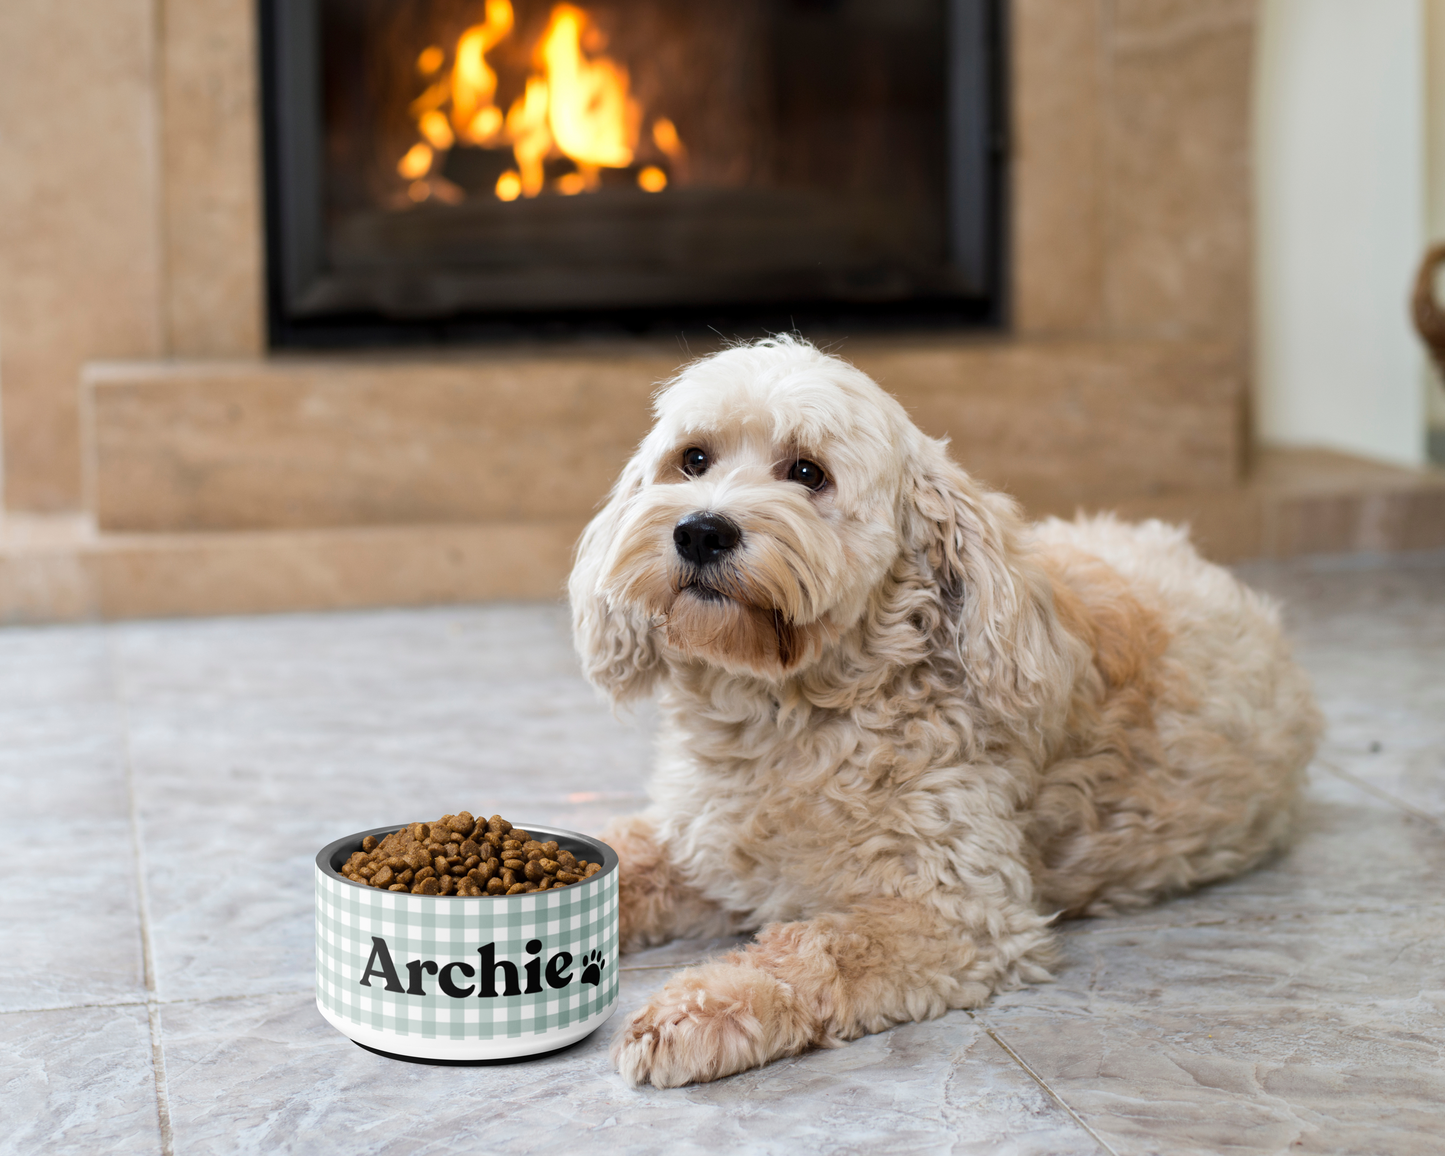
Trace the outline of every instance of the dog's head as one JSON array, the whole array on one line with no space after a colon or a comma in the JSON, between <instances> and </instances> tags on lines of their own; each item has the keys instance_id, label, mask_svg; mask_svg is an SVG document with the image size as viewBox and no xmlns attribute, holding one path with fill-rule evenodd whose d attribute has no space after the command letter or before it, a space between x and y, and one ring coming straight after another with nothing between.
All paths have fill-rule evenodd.
<instances>
[{"instance_id":1,"label":"dog's head","mask_svg":"<svg viewBox=\"0 0 1445 1156\"><path fill-rule=\"evenodd\" d=\"M993 615L1014 595L1004 557L1013 512L1007 500L984 492L948 459L942 445L922 435L898 403L857 369L798 340L777 338L724 351L691 365L658 396L653 427L582 539L570 584L577 642L588 676L620 700L647 690L669 655L776 682L806 671L861 622L896 616L905 635L946 634L957 646L969 613Z\"/></svg>"}]
</instances>

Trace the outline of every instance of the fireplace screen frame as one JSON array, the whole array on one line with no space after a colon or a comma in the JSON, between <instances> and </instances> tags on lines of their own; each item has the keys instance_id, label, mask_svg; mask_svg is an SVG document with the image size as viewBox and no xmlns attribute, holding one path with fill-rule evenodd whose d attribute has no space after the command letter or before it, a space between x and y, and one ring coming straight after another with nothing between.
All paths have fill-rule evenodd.
<instances>
[{"instance_id":1,"label":"fireplace screen frame","mask_svg":"<svg viewBox=\"0 0 1445 1156\"><path fill-rule=\"evenodd\" d=\"M944 0L949 67L945 98L947 251L956 293L882 301L837 299L677 305L667 303L619 308L559 308L455 313L449 316L396 316L376 310L319 311L306 305L336 272L329 266L326 246L320 0L260 0L260 80L262 108L268 340L272 348L332 348L363 345L445 344L534 337L706 333L745 336L784 330L826 332L910 329L1002 328L1005 324L1007 123L1005 6L1002 0Z\"/></svg>"}]
</instances>

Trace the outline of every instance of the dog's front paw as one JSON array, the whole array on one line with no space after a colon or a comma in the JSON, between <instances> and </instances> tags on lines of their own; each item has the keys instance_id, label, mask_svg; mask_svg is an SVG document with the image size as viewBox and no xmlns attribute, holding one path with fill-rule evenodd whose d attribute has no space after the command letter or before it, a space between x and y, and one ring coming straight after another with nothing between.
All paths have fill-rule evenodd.
<instances>
[{"instance_id":1,"label":"dog's front paw","mask_svg":"<svg viewBox=\"0 0 1445 1156\"><path fill-rule=\"evenodd\" d=\"M803 1050L814 1039L790 986L755 968L731 963L719 963L688 970L668 983L624 1025L613 1042L612 1058L620 1073L635 1087L649 1082L658 1087L673 1087L727 1076Z\"/></svg>"}]
</instances>

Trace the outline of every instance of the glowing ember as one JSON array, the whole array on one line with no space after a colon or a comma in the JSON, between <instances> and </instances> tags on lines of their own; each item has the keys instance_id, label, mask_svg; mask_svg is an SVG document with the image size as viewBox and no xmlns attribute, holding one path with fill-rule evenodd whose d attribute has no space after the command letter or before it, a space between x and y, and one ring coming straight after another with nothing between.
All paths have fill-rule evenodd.
<instances>
[{"instance_id":1,"label":"glowing ember","mask_svg":"<svg viewBox=\"0 0 1445 1156\"><path fill-rule=\"evenodd\" d=\"M515 200L522 192L523 187L521 177L514 171L506 171L498 178L495 188L495 195L500 199L507 202Z\"/></svg>"},{"instance_id":2,"label":"glowing ember","mask_svg":"<svg viewBox=\"0 0 1445 1156\"><path fill-rule=\"evenodd\" d=\"M445 115L436 109L423 113L418 125L421 132L435 150L444 151L451 148L455 140L451 127Z\"/></svg>"},{"instance_id":3,"label":"glowing ember","mask_svg":"<svg viewBox=\"0 0 1445 1156\"><path fill-rule=\"evenodd\" d=\"M670 158L676 160L685 155L685 149L681 141L674 124L669 118L659 117L653 124L652 134L655 142L662 151Z\"/></svg>"},{"instance_id":4,"label":"glowing ember","mask_svg":"<svg viewBox=\"0 0 1445 1156\"><path fill-rule=\"evenodd\" d=\"M430 170L434 156L433 149L425 143L419 143L412 146L398 163L397 170L400 175L410 180L424 177Z\"/></svg>"},{"instance_id":5,"label":"glowing ember","mask_svg":"<svg viewBox=\"0 0 1445 1156\"><path fill-rule=\"evenodd\" d=\"M486 148L510 147L517 167L499 176L493 190L499 200L537 197L547 186L545 164L549 159L566 158L576 167L551 181L552 190L567 197L598 189L603 169L628 169L634 164L644 114L631 93L628 69L604 54L606 39L585 9L564 2L553 5L546 30L532 51L533 71L505 113L496 103L498 77L486 55L515 29L511 0L485 0L485 20L464 30L454 47L451 73L435 80L409 107L421 138L397 163L397 173L410 182L407 193L414 201L436 197L454 203L462 197L459 187L431 174L440 171L439 157L459 143ZM651 125L651 140L667 165L646 164L635 173L638 188L656 194L686 175L686 150L672 120L658 116ZM418 74L435 78L446 64L446 51L435 44L422 51L415 62Z\"/></svg>"}]
</instances>

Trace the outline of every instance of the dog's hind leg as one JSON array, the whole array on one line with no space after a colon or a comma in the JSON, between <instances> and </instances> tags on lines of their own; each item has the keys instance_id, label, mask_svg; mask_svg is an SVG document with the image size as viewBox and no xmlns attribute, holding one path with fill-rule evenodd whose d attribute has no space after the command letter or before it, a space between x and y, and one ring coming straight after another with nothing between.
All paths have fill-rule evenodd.
<instances>
[{"instance_id":1,"label":"dog's hind leg","mask_svg":"<svg viewBox=\"0 0 1445 1156\"><path fill-rule=\"evenodd\" d=\"M747 948L682 973L662 988L618 1033L611 1052L618 1069L630 1083L671 1087L730 1075L815 1046L829 1046L903 1022L933 1018L953 1008L978 1006L996 991L1046 977L1052 950L1045 920L1025 908L991 912L992 938L980 928L977 938L947 924L934 909L899 902L765 928Z\"/></svg>"},{"instance_id":2,"label":"dog's hind leg","mask_svg":"<svg viewBox=\"0 0 1445 1156\"><path fill-rule=\"evenodd\" d=\"M686 882L656 838L655 826L646 814L611 821L600 837L619 854L620 866L619 890L620 948L625 953L683 937L729 935L741 931L739 920Z\"/></svg>"}]
</instances>

